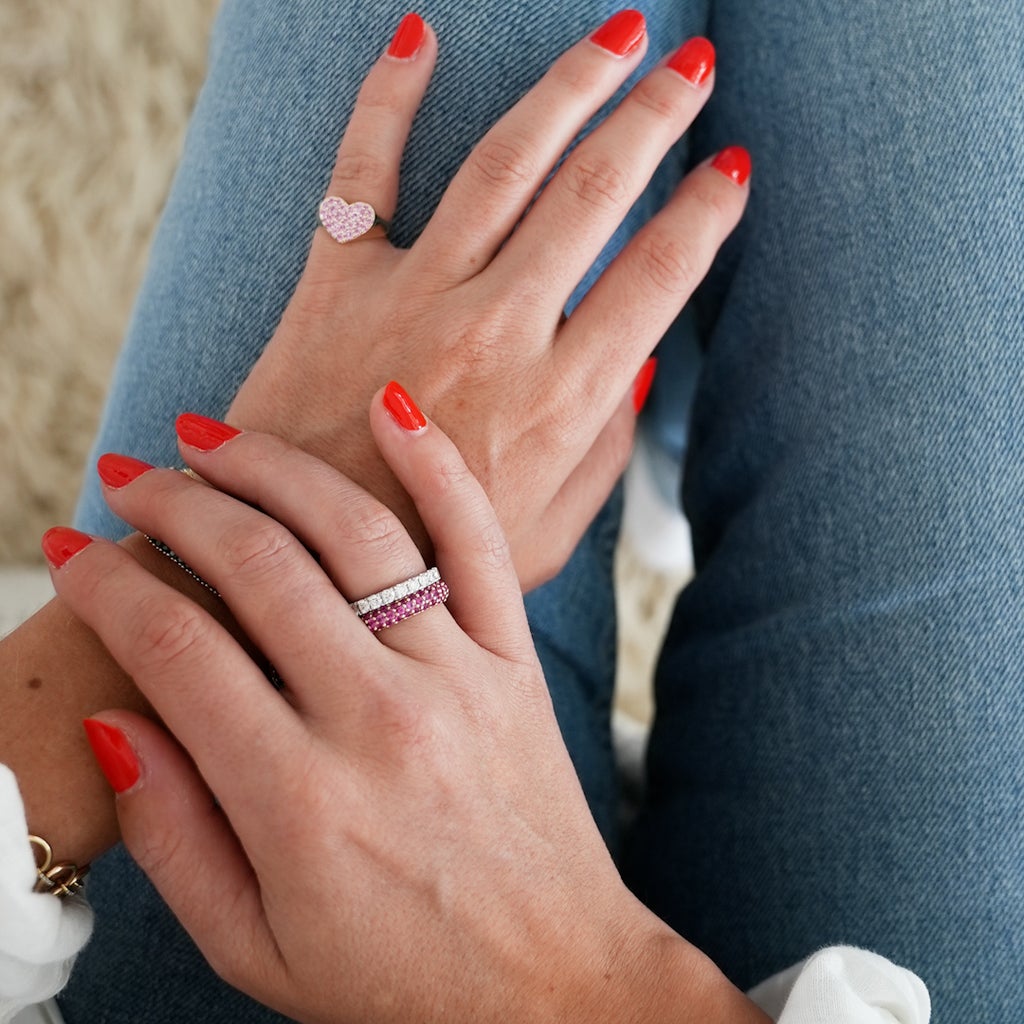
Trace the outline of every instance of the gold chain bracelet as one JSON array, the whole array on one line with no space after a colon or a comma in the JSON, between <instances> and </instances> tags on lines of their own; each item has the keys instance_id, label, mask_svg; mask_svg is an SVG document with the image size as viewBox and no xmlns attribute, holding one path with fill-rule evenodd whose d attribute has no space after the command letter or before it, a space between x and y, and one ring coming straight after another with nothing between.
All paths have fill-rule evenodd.
<instances>
[{"instance_id":1,"label":"gold chain bracelet","mask_svg":"<svg viewBox=\"0 0 1024 1024\"><path fill-rule=\"evenodd\" d=\"M81 867L69 862L55 863L52 848L47 841L36 835L28 835L28 842L42 851L42 863L36 856L37 872L37 880L34 887L34 892L47 893L63 898L78 892L81 888L83 880L89 870L89 864Z\"/></svg>"}]
</instances>

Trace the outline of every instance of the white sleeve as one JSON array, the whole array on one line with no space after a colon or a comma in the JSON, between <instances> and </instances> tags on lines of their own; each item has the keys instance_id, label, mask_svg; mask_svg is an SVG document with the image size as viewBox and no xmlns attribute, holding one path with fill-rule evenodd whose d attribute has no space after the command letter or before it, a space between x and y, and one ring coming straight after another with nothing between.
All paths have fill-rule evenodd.
<instances>
[{"instance_id":1,"label":"white sleeve","mask_svg":"<svg viewBox=\"0 0 1024 1024\"><path fill-rule=\"evenodd\" d=\"M850 947L833 947L816 953L803 962L757 986L748 995L778 1024L928 1024L930 1017L930 1001L926 987L916 975L871 952Z\"/></svg>"},{"instance_id":2,"label":"white sleeve","mask_svg":"<svg viewBox=\"0 0 1024 1024\"><path fill-rule=\"evenodd\" d=\"M59 991L66 982L77 954L87 942L92 930L93 917L91 909L82 897L76 896L61 900L49 894L33 892L36 870L32 849L27 841L27 828L23 805L14 774L0 763L0 1024L7 1024L22 1007L44 1000Z\"/></svg>"}]
</instances>

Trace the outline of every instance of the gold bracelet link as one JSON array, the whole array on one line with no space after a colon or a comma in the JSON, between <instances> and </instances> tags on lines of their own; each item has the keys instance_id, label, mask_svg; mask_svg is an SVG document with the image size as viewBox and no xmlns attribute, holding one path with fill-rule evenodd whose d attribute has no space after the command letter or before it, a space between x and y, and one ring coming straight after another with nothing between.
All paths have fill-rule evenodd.
<instances>
[{"instance_id":1,"label":"gold bracelet link","mask_svg":"<svg viewBox=\"0 0 1024 1024\"><path fill-rule=\"evenodd\" d=\"M69 862L55 862L51 845L44 839L35 835L28 835L28 842L42 852L42 863L36 855L37 879L34 888L35 892L52 894L59 898L75 894L81 889L83 881L89 870L88 864L81 867Z\"/></svg>"}]
</instances>

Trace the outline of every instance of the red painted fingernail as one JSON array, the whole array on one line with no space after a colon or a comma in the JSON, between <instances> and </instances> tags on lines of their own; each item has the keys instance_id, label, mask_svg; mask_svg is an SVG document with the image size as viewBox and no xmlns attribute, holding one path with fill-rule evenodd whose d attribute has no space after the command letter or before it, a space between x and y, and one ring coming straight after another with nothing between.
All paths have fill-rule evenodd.
<instances>
[{"instance_id":1,"label":"red painted fingernail","mask_svg":"<svg viewBox=\"0 0 1024 1024\"><path fill-rule=\"evenodd\" d=\"M667 66L676 72L693 85L700 86L707 80L714 68L715 62L715 49L710 41L702 37L695 37L683 44L668 60Z\"/></svg>"},{"instance_id":2,"label":"red painted fingernail","mask_svg":"<svg viewBox=\"0 0 1024 1024\"><path fill-rule=\"evenodd\" d=\"M131 788L138 780L140 774L138 760L125 734L120 730L103 722L93 719L84 719L83 724L86 735L98 764L114 791L119 794Z\"/></svg>"},{"instance_id":3,"label":"red painted fingernail","mask_svg":"<svg viewBox=\"0 0 1024 1024\"><path fill-rule=\"evenodd\" d=\"M154 467L150 464L128 456L114 453L106 453L100 457L97 463L97 472L104 484L115 489L123 487Z\"/></svg>"},{"instance_id":4,"label":"red painted fingernail","mask_svg":"<svg viewBox=\"0 0 1024 1024\"><path fill-rule=\"evenodd\" d=\"M590 40L618 57L626 56L635 50L643 40L646 30L645 20L641 11L626 9L615 14L591 35Z\"/></svg>"},{"instance_id":5,"label":"red painted fingernail","mask_svg":"<svg viewBox=\"0 0 1024 1024\"><path fill-rule=\"evenodd\" d=\"M747 150L739 146L730 146L719 152L711 162L711 166L730 179L737 185L744 185L751 174L751 159Z\"/></svg>"},{"instance_id":6,"label":"red painted fingernail","mask_svg":"<svg viewBox=\"0 0 1024 1024\"><path fill-rule=\"evenodd\" d=\"M241 431L220 421L192 413L183 413L177 417L175 427L178 437L186 444L203 452L214 451L233 438L239 435Z\"/></svg>"},{"instance_id":7,"label":"red painted fingernail","mask_svg":"<svg viewBox=\"0 0 1024 1024\"><path fill-rule=\"evenodd\" d=\"M383 403L386 410L397 423L407 431L417 431L426 426L426 419L409 395L398 383L392 381L387 384L383 394Z\"/></svg>"},{"instance_id":8,"label":"red painted fingernail","mask_svg":"<svg viewBox=\"0 0 1024 1024\"><path fill-rule=\"evenodd\" d=\"M92 543L93 538L87 534L67 527L54 527L47 531L41 539L41 546L48 563L55 569L59 569L63 566L75 555Z\"/></svg>"},{"instance_id":9,"label":"red painted fingernail","mask_svg":"<svg viewBox=\"0 0 1024 1024\"><path fill-rule=\"evenodd\" d=\"M417 54L425 39L426 27L422 17L414 12L410 12L403 17L392 39L387 51L387 55L393 58L401 60L409 60Z\"/></svg>"},{"instance_id":10,"label":"red painted fingernail","mask_svg":"<svg viewBox=\"0 0 1024 1024\"><path fill-rule=\"evenodd\" d=\"M650 357L643 365L634 381L633 398L634 413L639 414L646 403L653 381L657 365L656 357Z\"/></svg>"}]
</instances>

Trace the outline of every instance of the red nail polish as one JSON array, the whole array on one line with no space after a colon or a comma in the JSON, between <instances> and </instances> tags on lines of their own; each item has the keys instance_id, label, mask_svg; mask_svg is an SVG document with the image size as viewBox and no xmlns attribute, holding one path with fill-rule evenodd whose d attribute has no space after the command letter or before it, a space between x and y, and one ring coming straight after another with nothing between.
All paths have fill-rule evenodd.
<instances>
[{"instance_id":1,"label":"red nail polish","mask_svg":"<svg viewBox=\"0 0 1024 1024\"><path fill-rule=\"evenodd\" d=\"M41 546L48 563L55 569L59 569L63 566L75 555L92 543L92 537L79 531L65 527L54 527L47 531L41 539Z\"/></svg>"},{"instance_id":2,"label":"red nail polish","mask_svg":"<svg viewBox=\"0 0 1024 1024\"><path fill-rule=\"evenodd\" d=\"M123 487L154 467L150 464L124 455L113 453L106 453L100 457L97 463L97 472L104 484L115 489Z\"/></svg>"},{"instance_id":3,"label":"red nail polish","mask_svg":"<svg viewBox=\"0 0 1024 1024\"><path fill-rule=\"evenodd\" d=\"M700 86L708 79L715 66L715 49L710 41L702 37L695 37L683 44L668 60L667 66L676 72L693 85Z\"/></svg>"},{"instance_id":4,"label":"red nail polish","mask_svg":"<svg viewBox=\"0 0 1024 1024\"><path fill-rule=\"evenodd\" d=\"M119 794L131 788L138 780L140 772L137 758L125 734L120 730L103 722L93 719L84 719L83 724L86 735L98 764L114 791Z\"/></svg>"},{"instance_id":5,"label":"red nail polish","mask_svg":"<svg viewBox=\"0 0 1024 1024\"><path fill-rule=\"evenodd\" d=\"M426 426L426 419L409 395L398 383L391 381L386 386L383 396L383 403L386 410L399 425L408 431L417 431Z\"/></svg>"},{"instance_id":6,"label":"red nail polish","mask_svg":"<svg viewBox=\"0 0 1024 1024\"><path fill-rule=\"evenodd\" d=\"M416 55L423 43L426 32L425 23L420 15L410 12L403 17L392 39L387 51L388 56L401 60L410 59Z\"/></svg>"},{"instance_id":7,"label":"red nail polish","mask_svg":"<svg viewBox=\"0 0 1024 1024\"><path fill-rule=\"evenodd\" d=\"M177 417L175 427L178 437L186 444L203 452L214 451L233 438L239 435L241 431L222 422L193 413L183 413Z\"/></svg>"},{"instance_id":8,"label":"red nail polish","mask_svg":"<svg viewBox=\"0 0 1024 1024\"><path fill-rule=\"evenodd\" d=\"M591 35L590 40L618 57L626 56L635 50L643 40L646 30L645 20L641 11L626 9L615 14Z\"/></svg>"},{"instance_id":9,"label":"red nail polish","mask_svg":"<svg viewBox=\"0 0 1024 1024\"><path fill-rule=\"evenodd\" d=\"M747 150L739 146L730 146L719 152L711 162L711 166L740 186L746 183L751 173L751 159Z\"/></svg>"},{"instance_id":10,"label":"red nail polish","mask_svg":"<svg viewBox=\"0 0 1024 1024\"><path fill-rule=\"evenodd\" d=\"M636 414L640 413L645 404L652 385L658 360L654 357L650 357L644 364L634 381L633 398L633 406Z\"/></svg>"}]
</instances>

